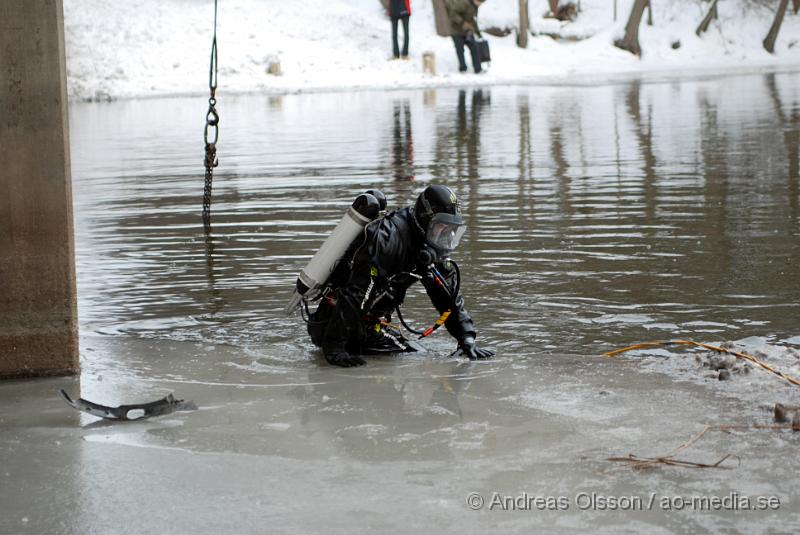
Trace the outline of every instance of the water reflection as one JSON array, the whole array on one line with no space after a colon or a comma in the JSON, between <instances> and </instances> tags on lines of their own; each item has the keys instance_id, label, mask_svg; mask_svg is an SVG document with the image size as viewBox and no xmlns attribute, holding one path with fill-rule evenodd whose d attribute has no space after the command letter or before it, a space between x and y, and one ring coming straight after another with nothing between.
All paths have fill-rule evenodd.
<instances>
[{"instance_id":1,"label":"water reflection","mask_svg":"<svg viewBox=\"0 0 800 535\"><path fill-rule=\"evenodd\" d=\"M798 220L798 205L800 201L800 190L798 177L800 173L800 131L796 128L782 128L784 146L788 157L788 168L787 177L791 215L794 220ZM778 86L775 73L765 76L768 87L770 97L781 125L797 125L800 121L800 109L796 106L789 106L789 110L785 110Z\"/></svg>"},{"instance_id":2,"label":"water reflection","mask_svg":"<svg viewBox=\"0 0 800 535\"><path fill-rule=\"evenodd\" d=\"M371 461L387 459L413 459L423 455L430 458L451 459L476 448L485 440L484 417L477 415L481 423L465 421L460 395L474 386L472 397L491 388L499 388L491 375L494 370L481 371L461 363L416 362L410 367L396 361L389 366L382 366L375 375L368 374L348 379L347 396L343 395L342 383L332 380L329 369L322 367L308 371L308 384L294 388L290 393L295 399L292 422L299 424L296 432L308 441L305 447L329 450L329 454L346 456Z\"/></svg>"},{"instance_id":3,"label":"water reflection","mask_svg":"<svg viewBox=\"0 0 800 535\"><path fill-rule=\"evenodd\" d=\"M208 312L210 316L216 316L223 308L225 303L221 293L217 286L216 282L217 276L215 266L215 239L212 225L204 223L204 234L206 271L206 275L208 291Z\"/></svg>"},{"instance_id":4,"label":"water reflection","mask_svg":"<svg viewBox=\"0 0 800 535\"><path fill-rule=\"evenodd\" d=\"M488 90L477 89L468 91L463 89L458 91L455 114L437 114L436 151L436 160L433 165L432 174L435 179L442 182L461 178L476 179L480 178L480 169L478 164L480 160L481 118L484 108L490 104L490 96Z\"/></svg>"},{"instance_id":5,"label":"water reflection","mask_svg":"<svg viewBox=\"0 0 800 535\"><path fill-rule=\"evenodd\" d=\"M393 128L391 169L393 178L400 180L415 180L414 163L414 152L410 104L408 99L398 99L393 104Z\"/></svg>"},{"instance_id":6,"label":"water reflection","mask_svg":"<svg viewBox=\"0 0 800 535\"><path fill-rule=\"evenodd\" d=\"M465 269L464 291L483 338L513 355L557 349L584 352L633 340L680 336L738 338L751 334L781 337L795 334L799 311L798 146L800 139L800 74L775 74L677 82L633 82L613 85L505 88L227 98L215 180L213 234L203 235L197 200L203 184L197 145L197 102L191 99L75 106L73 153L82 329L266 347L280 343L308 351L299 320L280 315L295 275L337 221L353 196L367 187L382 187L394 208L409 204L428 181L445 182L460 192L470 227L458 255ZM412 316L423 317L430 304L412 295L408 305Z\"/></svg>"}]
</instances>

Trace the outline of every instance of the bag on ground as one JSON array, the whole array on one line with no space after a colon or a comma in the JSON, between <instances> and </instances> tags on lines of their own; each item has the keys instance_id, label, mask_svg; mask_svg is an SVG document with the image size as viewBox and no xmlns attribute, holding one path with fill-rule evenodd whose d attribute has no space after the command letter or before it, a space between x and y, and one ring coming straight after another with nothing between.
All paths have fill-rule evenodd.
<instances>
[{"instance_id":1,"label":"bag on ground","mask_svg":"<svg viewBox=\"0 0 800 535\"><path fill-rule=\"evenodd\" d=\"M475 45L478 50L478 56L482 63L487 62L491 62L491 58L489 45L488 41L483 39L479 39L475 41Z\"/></svg>"}]
</instances>

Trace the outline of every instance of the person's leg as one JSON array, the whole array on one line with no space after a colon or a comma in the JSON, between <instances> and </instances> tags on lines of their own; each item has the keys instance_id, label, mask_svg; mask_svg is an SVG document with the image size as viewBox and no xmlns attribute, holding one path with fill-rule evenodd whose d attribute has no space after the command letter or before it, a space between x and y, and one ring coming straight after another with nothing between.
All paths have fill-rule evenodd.
<instances>
[{"instance_id":1,"label":"person's leg","mask_svg":"<svg viewBox=\"0 0 800 535\"><path fill-rule=\"evenodd\" d=\"M399 58L400 54L398 43L398 17L391 17L392 30L392 34L393 54L394 58Z\"/></svg>"},{"instance_id":2,"label":"person's leg","mask_svg":"<svg viewBox=\"0 0 800 535\"><path fill-rule=\"evenodd\" d=\"M465 37L461 36L454 35L452 37L456 51L457 56L459 65L459 71L464 73L467 69L467 67L464 55L464 51Z\"/></svg>"},{"instance_id":3,"label":"person's leg","mask_svg":"<svg viewBox=\"0 0 800 535\"><path fill-rule=\"evenodd\" d=\"M404 34L404 40L402 52L402 57L407 58L409 49L409 16L405 14L402 19Z\"/></svg>"},{"instance_id":4,"label":"person's leg","mask_svg":"<svg viewBox=\"0 0 800 535\"><path fill-rule=\"evenodd\" d=\"M366 355L381 354L419 351L422 347L418 344L413 344L408 341L399 330L386 326L382 326L378 331L373 327L365 329L365 335L363 339L360 353Z\"/></svg>"},{"instance_id":5,"label":"person's leg","mask_svg":"<svg viewBox=\"0 0 800 535\"><path fill-rule=\"evenodd\" d=\"M480 73L482 69L481 64L480 54L476 43L474 39L466 41L467 46L470 52L473 68L475 73Z\"/></svg>"}]
</instances>

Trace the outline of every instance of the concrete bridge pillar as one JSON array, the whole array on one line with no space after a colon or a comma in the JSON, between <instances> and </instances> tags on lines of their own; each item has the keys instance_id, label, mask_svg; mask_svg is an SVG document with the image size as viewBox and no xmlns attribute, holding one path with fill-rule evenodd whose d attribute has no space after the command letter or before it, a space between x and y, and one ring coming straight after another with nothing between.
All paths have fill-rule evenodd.
<instances>
[{"instance_id":1,"label":"concrete bridge pillar","mask_svg":"<svg viewBox=\"0 0 800 535\"><path fill-rule=\"evenodd\" d=\"M63 13L62 0L1 0L0 5L0 378L71 374L78 372L78 337L68 125Z\"/></svg>"}]
</instances>

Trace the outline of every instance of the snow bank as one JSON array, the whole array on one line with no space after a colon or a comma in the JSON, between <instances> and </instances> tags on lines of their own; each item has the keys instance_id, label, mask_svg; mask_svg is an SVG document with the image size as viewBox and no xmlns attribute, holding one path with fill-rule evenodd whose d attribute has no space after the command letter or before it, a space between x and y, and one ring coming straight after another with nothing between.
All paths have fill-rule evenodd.
<instances>
[{"instance_id":1,"label":"snow bank","mask_svg":"<svg viewBox=\"0 0 800 535\"><path fill-rule=\"evenodd\" d=\"M575 22L566 24L541 17L546 9L546 0L530 0L531 28L536 31L586 39L577 42L541 35L529 38L528 49L517 48L513 33L504 38L489 37L494 60L485 75L459 74L451 40L436 35L431 0L412 0L410 61L391 61L390 25L378 0L219 0L218 30L220 92L290 92L303 90L419 87L473 84L527 83L571 80L577 76L609 78L618 74L653 72L676 74L743 69L794 68L800 65L800 17L788 12L773 55L766 52L761 44L772 22L772 11L745 0L727 0L719 3L719 18L700 39L693 34L708 4L695 0L653 0L654 27L643 23L639 33L644 56L640 59L613 46L613 40L621 35L633 0L618 0L619 18L614 22L611 0L582 0L582 12ZM213 25L213 0L64 0L70 96L75 99L97 99L203 93L207 91L209 54ZM480 9L481 26L515 27L518 16L517 0L488 0ZM422 52L436 53L437 76L422 74ZM270 60L279 59L283 76L267 74Z\"/></svg>"}]
</instances>

